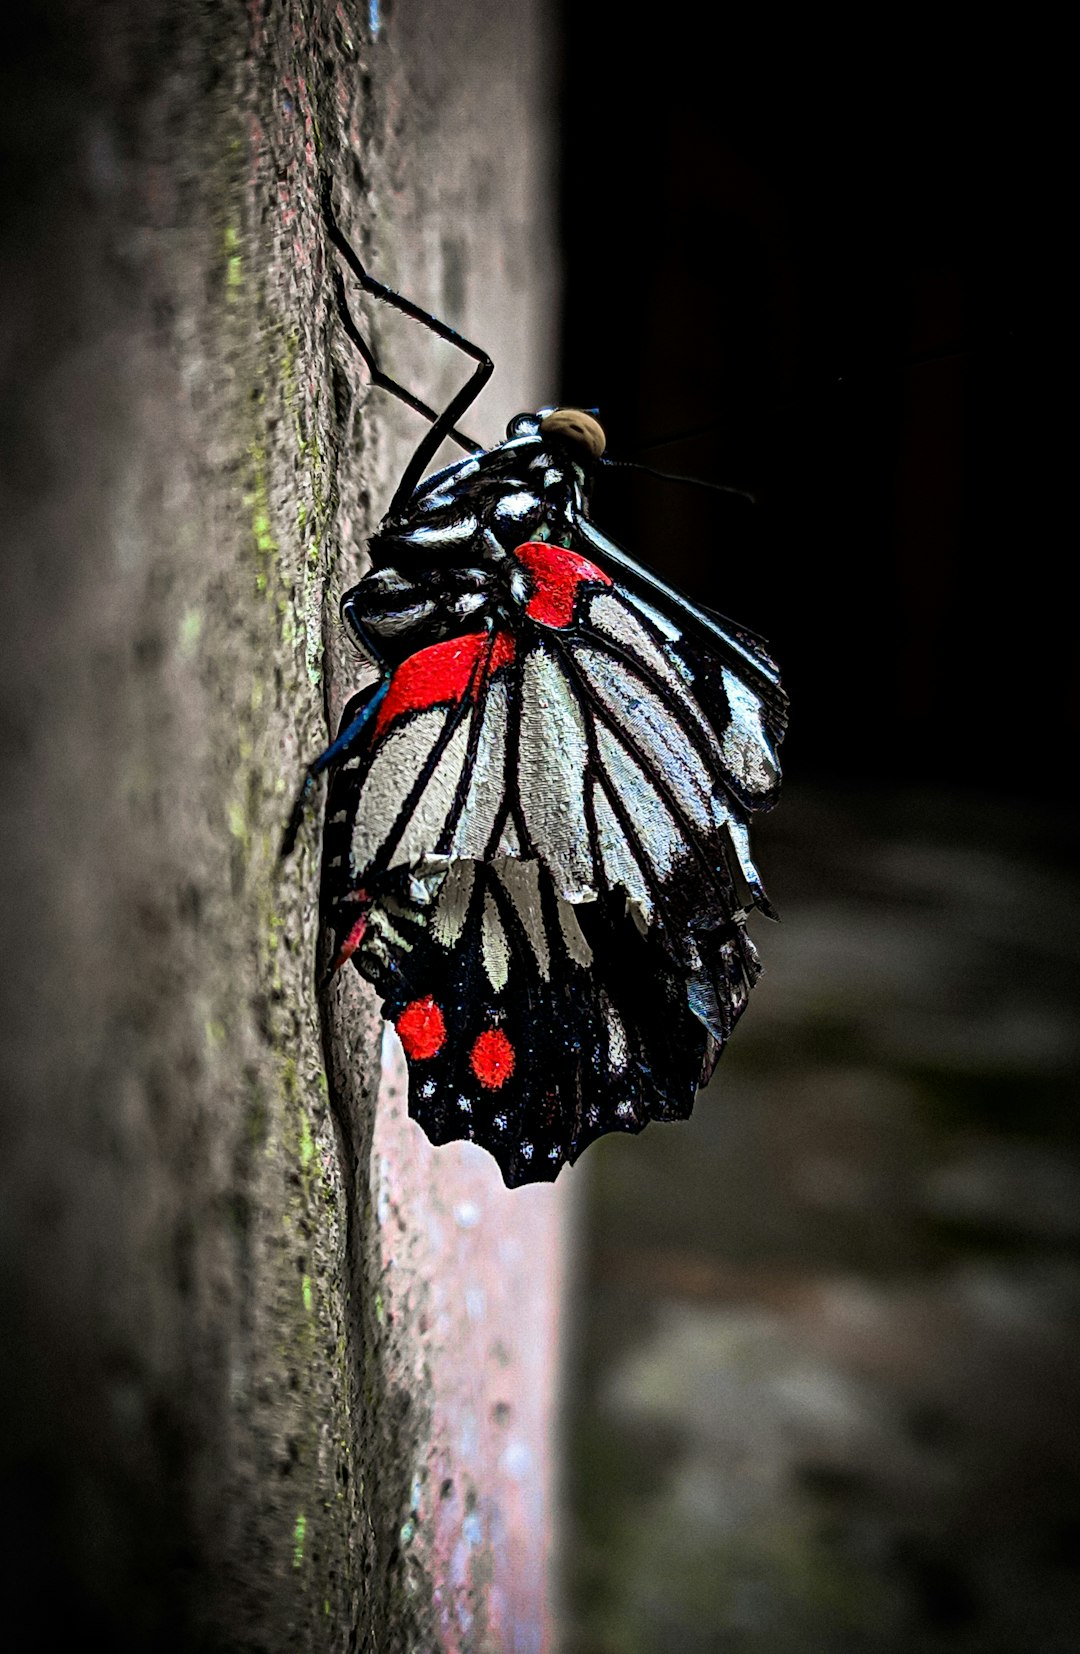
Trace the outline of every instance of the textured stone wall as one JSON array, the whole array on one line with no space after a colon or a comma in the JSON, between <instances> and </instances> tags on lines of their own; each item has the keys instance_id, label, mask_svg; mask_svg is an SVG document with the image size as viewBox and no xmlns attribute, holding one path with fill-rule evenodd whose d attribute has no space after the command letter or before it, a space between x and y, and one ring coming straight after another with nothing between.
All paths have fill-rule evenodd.
<instances>
[{"instance_id":1,"label":"textured stone wall","mask_svg":"<svg viewBox=\"0 0 1080 1654\"><path fill-rule=\"evenodd\" d=\"M46 1647L97 1631L111 1649L541 1648L548 1637L544 1556L561 1197L544 1190L506 1196L493 1169L461 1147L431 1155L395 1097L393 1061L372 1161L379 1046L377 1006L355 978L315 1001L317 811L284 872L275 852L298 766L319 747L359 671L337 634L336 597L362 570L362 548L409 446L408 416L373 395L334 322L317 201L320 169L333 175L350 230L378 273L483 341L501 370L470 428L493 441L509 413L551 395L550 87L543 11L526 0L461 8L276 3L207 7L69 1L21 18L1 77L0 126L7 163L0 324L5 641L0 672L3 1108L0 1118L0 1285L5 1563ZM380 317L374 335L401 376L432 400L458 380L454 355Z\"/></svg>"}]
</instances>

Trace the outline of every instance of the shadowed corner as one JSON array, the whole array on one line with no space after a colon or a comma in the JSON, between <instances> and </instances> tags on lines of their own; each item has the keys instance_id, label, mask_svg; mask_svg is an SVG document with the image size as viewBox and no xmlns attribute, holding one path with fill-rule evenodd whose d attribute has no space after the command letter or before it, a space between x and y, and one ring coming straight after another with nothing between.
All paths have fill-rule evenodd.
<instances>
[{"instance_id":1,"label":"shadowed corner","mask_svg":"<svg viewBox=\"0 0 1080 1654\"><path fill-rule=\"evenodd\" d=\"M1080 892L1062 860L1069 827L1047 811L983 802L977 812L943 794L834 796L789 788L782 810L759 831L762 860L785 908L752 1003L688 1125L592 1149L570 1423L573 1541L569 1547L574 1647L705 1648L722 1638L745 1650L944 1647L1066 1648L1080 1603L1067 1556L1080 1511L1075 1461L1080 1295L1080 1163L1074 1105L1079 1061L1073 1011Z\"/></svg>"}]
</instances>

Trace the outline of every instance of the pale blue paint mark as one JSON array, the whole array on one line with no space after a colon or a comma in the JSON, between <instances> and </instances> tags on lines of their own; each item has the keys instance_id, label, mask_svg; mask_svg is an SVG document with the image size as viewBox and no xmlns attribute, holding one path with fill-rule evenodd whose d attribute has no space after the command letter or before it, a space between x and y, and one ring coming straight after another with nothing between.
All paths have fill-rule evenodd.
<instances>
[{"instance_id":1,"label":"pale blue paint mark","mask_svg":"<svg viewBox=\"0 0 1080 1654\"><path fill-rule=\"evenodd\" d=\"M512 1646L516 1654L542 1654L542 1640L540 1628L533 1622L527 1622L515 1617L512 1632L513 1641Z\"/></svg>"},{"instance_id":2,"label":"pale blue paint mark","mask_svg":"<svg viewBox=\"0 0 1080 1654\"><path fill-rule=\"evenodd\" d=\"M501 1469L515 1481L521 1481L531 1472L533 1461L532 1454L527 1444L522 1439L514 1439L507 1447L501 1459Z\"/></svg>"},{"instance_id":3,"label":"pale blue paint mark","mask_svg":"<svg viewBox=\"0 0 1080 1654\"><path fill-rule=\"evenodd\" d=\"M369 0L368 12L369 20L369 28L373 37L377 37L381 29L380 7L379 0Z\"/></svg>"},{"instance_id":4,"label":"pale blue paint mark","mask_svg":"<svg viewBox=\"0 0 1080 1654\"><path fill-rule=\"evenodd\" d=\"M455 1610L459 1628L463 1636L467 1636L471 1631L474 1621L474 1615L468 1606L466 1597L462 1594L457 1600ZM463 1577L461 1584L466 1583Z\"/></svg>"},{"instance_id":5,"label":"pale blue paint mark","mask_svg":"<svg viewBox=\"0 0 1080 1654\"><path fill-rule=\"evenodd\" d=\"M459 1451L461 1458L467 1461L471 1460L477 1449L478 1441L477 1421L474 1414L470 1411L466 1411L463 1416L459 1436Z\"/></svg>"}]
</instances>

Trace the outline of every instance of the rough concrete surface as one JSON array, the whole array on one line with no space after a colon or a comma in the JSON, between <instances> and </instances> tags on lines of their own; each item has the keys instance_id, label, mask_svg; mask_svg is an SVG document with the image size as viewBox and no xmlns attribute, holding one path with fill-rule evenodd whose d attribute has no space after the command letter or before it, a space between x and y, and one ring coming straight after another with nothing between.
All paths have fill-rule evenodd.
<instances>
[{"instance_id":1,"label":"rough concrete surface","mask_svg":"<svg viewBox=\"0 0 1080 1654\"><path fill-rule=\"evenodd\" d=\"M527 1429L538 1509L516 1516L522 1456L483 1489L446 1495L438 1535L431 1474L454 1480L459 1460L439 1371L459 1346L454 1327L431 1340L398 1284L430 1264L427 1209L502 1196L456 1152L408 1163L419 1132L401 1120L397 1146L370 1160L379 1047L376 1006L356 981L337 985L320 1021L316 999L318 811L284 872L276 848L300 761L320 748L359 670L337 634L336 597L362 570L362 549L408 447L407 418L372 401L333 316L317 201L320 169L331 172L350 231L382 276L483 339L502 371L475 417L476 434L495 440L507 415L547 394L552 287L545 24L539 7L476 5L466 15L289 0L217 7L69 3L24 11L9 38L0 109L6 176L0 329L5 642L1 678L4 1059L0 1228L5 1563L31 1623L19 1646L53 1648L96 1634L112 1649L541 1648L546 1632L544 1567L514 1571L505 1534L542 1534L551 1513L543 1464L551 1385L550 1344L518 1421L479 1423L495 1442ZM486 1255L467 1266L534 1300L543 1327L558 1280L559 1198L541 1213L529 1256L501 1254L526 1222L524 1203L485 1207ZM377 319L373 333L406 380L433 400L454 380L457 363ZM452 1521L473 1537L456 1574L449 1530ZM472 1326L464 1284L452 1313Z\"/></svg>"}]
</instances>

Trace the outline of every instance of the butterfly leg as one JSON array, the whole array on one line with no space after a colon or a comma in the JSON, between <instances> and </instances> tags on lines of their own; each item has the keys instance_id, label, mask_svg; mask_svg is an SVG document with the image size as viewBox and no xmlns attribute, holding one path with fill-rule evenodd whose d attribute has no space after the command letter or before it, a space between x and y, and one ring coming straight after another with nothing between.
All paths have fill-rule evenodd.
<instances>
[{"instance_id":1,"label":"butterfly leg","mask_svg":"<svg viewBox=\"0 0 1080 1654\"><path fill-rule=\"evenodd\" d=\"M390 677L388 671L378 684L353 698L346 711L352 714L334 741L308 765L296 796L282 840L278 859L284 860L292 853L316 780L329 768L345 761L358 746L389 687Z\"/></svg>"},{"instance_id":2,"label":"butterfly leg","mask_svg":"<svg viewBox=\"0 0 1080 1654\"><path fill-rule=\"evenodd\" d=\"M371 347L360 332L348 306L344 284L340 271L335 268L332 273L337 308L345 333L367 366L373 386L390 392L414 411L433 423L439 418L438 414L418 397L383 372ZM446 434L469 452L478 451L479 445L455 429ZM365 282L365 290L371 290Z\"/></svg>"},{"instance_id":3,"label":"butterfly leg","mask_svg":"<svg viewBox=\"0 0 1080 1654\"><path fill-rule=\"evenodd\" d=\"M442 412L436 412L382 371L371 349L358 330L349 310L340 274L335 272L335 297L345 331L372 374L373 383L390 392L431 422L431 427L417 447L398 484L388 515L393 516L410 496L443 441L450 437L468 452L479 452L481 446L456 430L456 422L475 399L493 372L493 363L484 351L446 324L369 274L339 227L333 210L330 180L324 176L322 188L322 207L331 242L345 261L361 288L424 326L471 357L476 365L469 378Z\"/></svg>"},{"instance_id":4,"label":"butterfly leg","mask_svg":"<svg viewBox=\"0 0 1080 1654\"><path fill-rule=\"evenodd\" d=\"M391 677L390 670L375 647L354 621L353 628L382 674L379 682L356 694L347 705L338 734L334 741L307 766L292 807L279 852L279 860L285 860L292 852L317 779L329 768L338 766L349 758L365 737L369 723L376 713L389 688Z\"/></svg>"}]
</instances>

